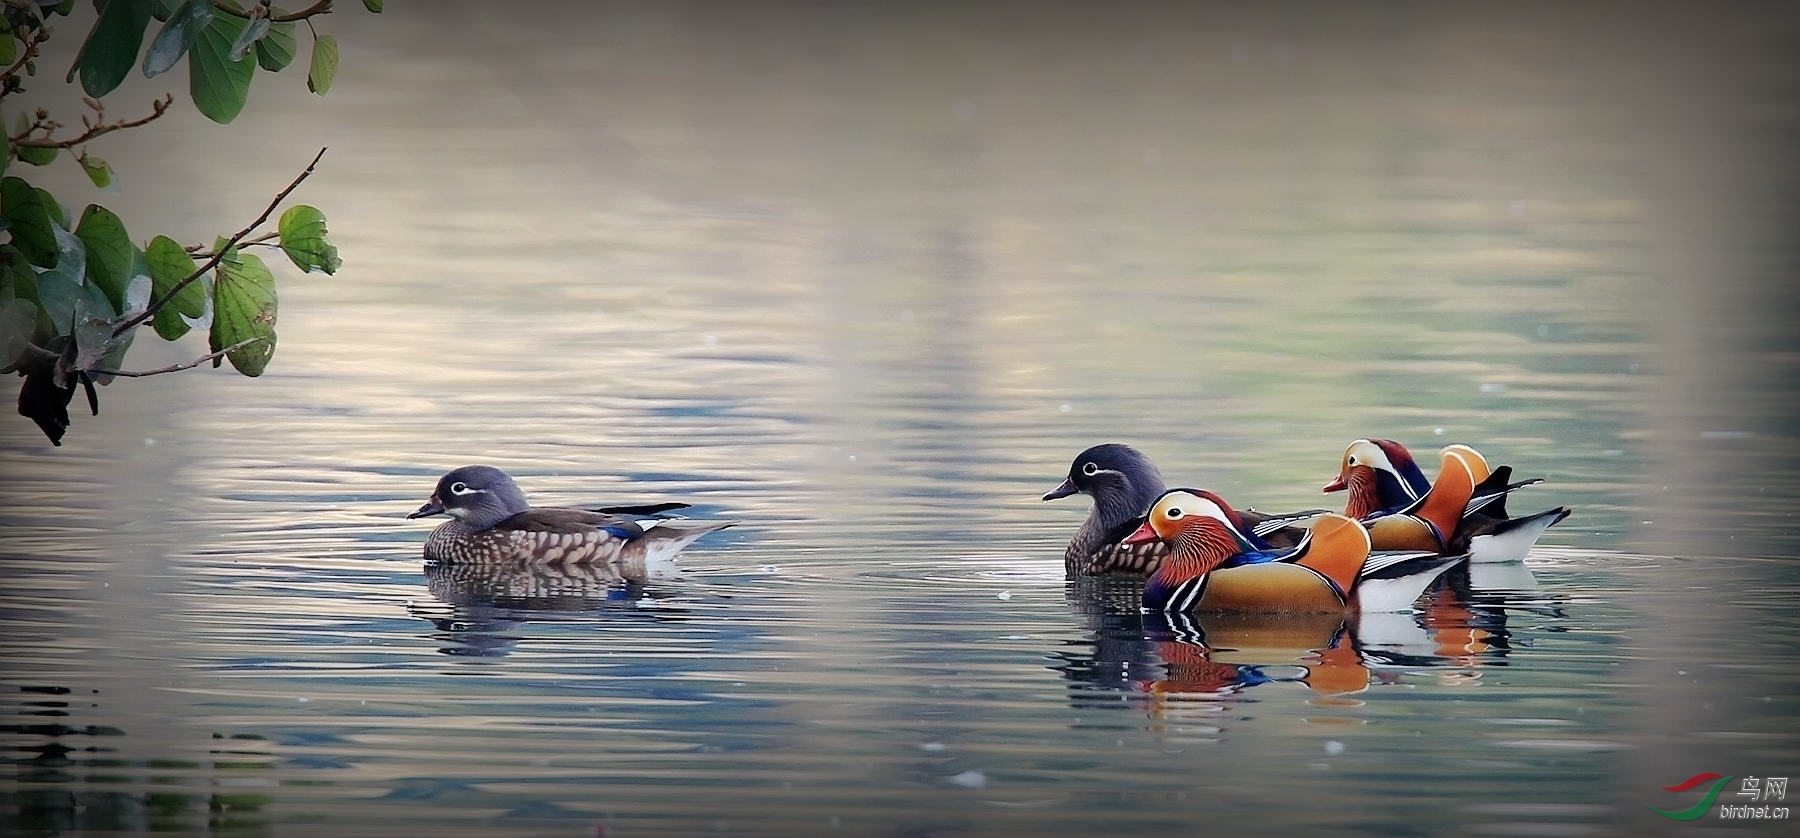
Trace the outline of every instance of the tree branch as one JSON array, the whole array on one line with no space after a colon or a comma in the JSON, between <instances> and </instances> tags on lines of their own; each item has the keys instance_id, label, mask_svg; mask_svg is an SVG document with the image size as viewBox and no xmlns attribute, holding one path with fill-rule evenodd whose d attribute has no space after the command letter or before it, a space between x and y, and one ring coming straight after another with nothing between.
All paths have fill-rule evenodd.
<instances>
[{"instance_id":1,"label":"tree branch","mask_svg":"<svg viewBox=\"0 0 1800 838\"><path fill-rule=\"evenodd\" d=\"M48 136L37 140L15 138L12 144L16 146L66 149L114 131L142 126L164 115L173 102L172 94L165 94L163 98L152 102L153 112L139 119L127 119L112 123L104 123L104 110L102 105L94 100L87 100L89 105L96 113L95 119L91 122L84 117L85 130L75 137L63 140L56 140ZM41 123L31 128L54 126Z\"/></svg>"},{"instance_id":2,"label":"tree branch","mask_svg":"<svg viewBox=\"0 0 1800 838\"><path fill-rule=\"evenodd\" d=\"M26 64L37 56L40 46L52 34L49 27L41 25L32 30L31 36L25 42L16 60L0 74L0 97L13 91L12 81Z\"/></svg>"},{"instance_id":3,"label":"tree branch","mask_svg":"<svg viewBox=\"0 0 1800 838\"><path fill-rule=\"evenodd\" d=\"M278 15L273 14L269 3L265 1L259 4L264 16L272 22L288 22L301 20L318 15L331 13L334 0L319 0L309 7L300 11ZM252 10L232 8L224 4L214 2L214 8L221 12L248 19L256 16Z\"/></svg>"},{"instance_id":4,"label":"tree branch","mask_svg":"<svg viewBox=\"0 0 1800 838\"><path fill-rule=\"evenodd\" d=\"M192 362L177 364L155 369L142 371L124 371L97 369L86 370L91 375L106 375L136 378L188 370L223 357L229 353L267 339L263 337L252 337L196 359Z\"/></svg>"},{"instance_id":5,"label":"tree branch","mask_svg":"<svg viewBox=\"0 0 1800 838\"><path fill-rule=\"evenodd\" d=\"M296 178L274 198L252 222L229 238L224 246L211 256L192 273L178 282L162 295L154 300L141 312L115 326L112 332L112 337L117 337L148 320L187 286L215 268L224 257L259 226L264 223L279 205L312 173L327 149L322 147L312 160Z\"/></svg>"},{"instance_id":6,"label":"tree branch","mask_svg":"<svg viewBox=\"0 0 1800 838\"><path fill-rule=\"evenodd\" d=\"M34 362L41 364L53 364L62 357L59 353L50 351L31 342L27 342L22 353L15 361L4 366L0 366L0 375L9 374L28 367Z\"/></svg>"}]
</instances>

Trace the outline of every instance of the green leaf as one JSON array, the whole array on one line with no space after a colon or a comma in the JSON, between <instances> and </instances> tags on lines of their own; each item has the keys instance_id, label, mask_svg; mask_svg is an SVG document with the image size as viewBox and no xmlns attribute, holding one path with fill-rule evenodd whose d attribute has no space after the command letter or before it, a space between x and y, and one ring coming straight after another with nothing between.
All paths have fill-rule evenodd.
<instances>
[{"instance_id":1,"label":"green leaf","mask_svg":"<svg viewBox=\"0 0 1800 838\"><path fill-rule=\"evenodd\" d=\"M213 6L210 0L189 0L171 15L165 17L166 22L156 36L146 53L142 69L146 77L153 77L169 70L193 47L202 32L213 19Z\"/></svg>"},{"instance_id":2,"label":"green leaf","mask_svg":"<svg viewBox=\"0 0 1800 838\"><path fill-rule=\"evenodd\" d=\"M25 350L35 330L39 310L33 301L8 296L0 296L0 368L13 364Z\"/></svg>"},{"instance_id":3,"label":"green leaf","mask_svg":"<svg viewBox=\"0 0 1800 838\"><path fill-rule=\"evenodd\" d=\"M37 301L37 271L17 248L10 244L0 244L0 288L10 288L10 293L19 298Z\"/></svg>"},{"instance_id":4,"label":"green leaf","mask_svg":"<svg viewBox=\"0 0 1800 838\"><path fill-rule=\"evenodd\" d=\"M296 205L283 213L278 226L281 247L295 265L307 273L319 270L332 275L342 264L336 247L327 239L326 219L322 212L309 205Z\"/></svg>"},{"instance_id":5,"label":"green leaf","mask_svg":"<svg viewBox=\"0 0 1800 838\"><path fill-rule=\"evenodd\" d=\"M130 279L136 250L122 221L115 213L98 205L90 205L85 209L75 232L85 246L86 264L85 274L88 280L96 284L104 291L117 312L125 309L125 291Z\"/></svg>"},{"instance_id":6,"label":"green leaf","mask_svg":"<svg viewBox=\"0 0 1800 838\"><path fill-rule=\"evenodd\" d=\"M111 302L98 284L85 282L85 245L79 237L60 228L55 228L61 252L56 266L41 271L38 276L38 298L51 335L67 334L76 325L78 316L112 317L115 313Z\"/></svg>"},{"instance_id":7,"label":"green leaf","mask_svg":"<svg viewBox=\"0 0 1800 838\"><path fill-rule=\"evenodd\" d=\"M210 339L212 351L218 351L252 338L260 340L229 352L226 357L241 374L252 377L262 374L274 354L276 337L277 301L274 277L264 263L255 255L239 254L237 258L221 260L215 275L214 292L214 315Z\"/></svg>"},{"instance_id":8,"label":"green leaf","mask_svg":"<svg viewBox=\"0 0 1800 838\"><path fill-rule=\"evenodd\" d=\"M98 368L111 368L106 359L110 356L117 356L121 344L129 340L130 334L117 338L112 337L113 326L111 316L103 317L85 314L80 316L72 333L77 349L72 368L82 370L90 370Z\"/></svg>"},{"instance_id":9,"label":"green leaf","mask_svg":"<svg viewBox=\"0 0 1800 838\"><path fill-rule=\"evenodd\" d=\"M13 30L9 20L0 15L0 65L10 65L17 59L19 41L13 34Z\"/></svg>"},{"instance_id":10,"label":"green leaf","mask_svg":"<svg viewBox=\"0 0 1800 838\"><path fill-rule=\"evenodd\" d=\"M166 236L158 236L149 243L146 253L150 274L153 281L152 300L161 299L183 279L193 274L198 267L197 263L178 242ZM203 277L187 285L154 314L152 323L158 335L167 340L175 340L186 334L192 326L188 319L198 320L206 314L208 294Z\"/></svg>"},{"instance_id":11,"label":"green leaf","mask_svg":"<svg viewBox=\"0 0 1800 838\"><path fill-rule=\"evenodd\" d=\"M96 187L103 189L110 187L113 183L113 172L107 162L100 158L89 155L84 151L78 158L78 163Z\"/></svg>"},{"instance_id":12,"label":"green leaf","mask_svg":"<svg viewBox=\"0 0 1800 838\"><path fill-rule=\"evenodd\" d=\"M13 364L31 341L36 330L38 315L36 273L17 250L9 245L0 245L0 368Z\"/></svg>"},{"instance_id":13,"label":"green leaf","mask_svg":"<svg viewBox=\"0 0 1800 838\"><path fill-rule=\"evenodd\" d=\"M339 52L336 37L329 35L320 35L315 38L311 59L308 81L308 89L319 95L325 95L330 88L338 68Z\"/></svg>"},{"instance_id":14,"label":"green leaf","mask_svg":"<svg viewBox=\"0 0 1800 838\"><path fill-rule=\"evenodd\" d=\"M232 62L241 61L246 57L252 46L268 32L270 27L270 21L259 9L251 15L244 30L238 34L231 44L228 57Z\"/></svg>"},{"instance_id":15,"label":"green leaf","mask_svg":"<svg viewBox=\"0 0 1800 838\"><path fill-rule=\"evenodd\" d=\"M114 90L124 79L136 61L151 14L151 0L99 0L97 19L78 55L70 76L79 71L83 89L91 97L100 98Z\"/></svg>"},{"instance_id":16,"label":"green leaf","mask_svg":"<svg viewBox=\"0 0 1800 838\"><path fill-rule=\"evenodd\" d=\"M48 190L41 188L35 188L40 201L50 215L52 221L64 231L71 230L73 226L68 212L55 198Z\"/></svg>"},{"instance_id":17,"label":"green leaf","mask_svg":"<svg viewBox=\"0 0 1800 838\"><path fill-rule=\"evenodd\" d=\"M47 147L20 145L18 149L18 156L20 160L31 165L44 166L55 162L61 150L53 147Z\"/></svg>"},{"instance_id":18,"label":"green leaf","mask_svg":"<svg viewBox=\"0 0 1800 838\"><path fill-rule=\"evenodd\" d=\"M257 64L251 61L232 61L229 57L230 47L248 25L248 20L228 14L217 16L202 30L189 55L190 79L190 94L197 108L207 117L218 123L229 123L243 109Z\"/></svg>"},{"instance_id":19,"label":"green leaf","mask_svg":"<svg viewBox=\"0 0 1800 838\"><path fill-rule=\"evenodd\" d=\"M18 177L5 177L0 183L0 214L8 223L13 245L33 264L42 267L50 267L56 264L59 251L55 235L55 225L48 207L44 205L41 193Z\"/></svg>"},{"instance_id":20,"label":"green leaf","mask_svg":"<svg viewBox=\"0 0 1800 838\"><path fill-rule=\"evenodd\" d=\"M374 13L381 13L383 4L381 0L363 0L366 9Z\"/></svg>"},{"instance_id":21,"label":"green leaf","mask_svg":"<svg viewBox=\"0 0 1800 838\"><path fill-rule=\"evenodd\" d=\"M5 130L0 130L0 175L3 175L10 161L12 152L12 148L9 134ZM3 60L0 60L0 64L8 63Z\"/></svg>"},{"instance_id":22,"label":"green leaf","mask_svg":"<svg viewBox=\"0 0 1800 838\"><path fill-rule=\"evenodd\" d=\"M176 14L184 4L182 0L152 0L152 16L159 21L166 21Z\"/></svg>"},{"instance_id":23,"label":"green leaf","mask_svg":"<svg viewBox=\"0 0 1800 838\"><path fill-rule=\"evenodd\" d=\"M294 21L276 22L269 29L268 34L255 43L258 63L264 70L272 72L280 71L289 65L297 54L297 41Z\"/></svg>"}]
</instances>

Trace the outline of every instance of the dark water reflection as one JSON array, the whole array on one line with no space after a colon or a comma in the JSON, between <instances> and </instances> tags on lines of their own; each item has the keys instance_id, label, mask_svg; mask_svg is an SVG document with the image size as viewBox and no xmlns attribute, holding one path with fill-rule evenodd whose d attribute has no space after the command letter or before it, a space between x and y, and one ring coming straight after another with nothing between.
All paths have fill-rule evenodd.
<instances>
[{"instance_id":1,"label":"dark water reflection","mask_svg":"<svg viewBox=\"0 0 1800 838\"><path fill-rule=\"evenodd\" d=\"M1213 831L1237 823L1268 833L1636 835L1699 830L1646 811L1693 801L1660 788L1699 772L1782 777L1800 767L1796 535L1794 173L1796 23L1785 6L1687 12L1604 4L1529 11L1438 6L1194 8L617 5L516 10L470 3L445 13L333 14L346 62L330 98L262 81L241 123L220 131L177 113L144 148L103 149L128 186L106 200L133 226L201 240L257 208L320 143L333 146L303 197L325 208L348 264L340 277L282 279L281 351L262 380L203 373L114 384L54 451L23 422L1 423L0 831L10 833L1011 835ZM1080 448L1110 438L1137 442L1171 477L1265 509L1313 507L1346 441L1375 433L1427 448L1464 440L1546 482L1520 504L1575 508L1526 563L1451 574L1412 614L1273 624L1144 618L1130 583L1064 583L1059 554L1084 502L1039 503ZM693 501L693 515L743 521L689 549L685 576L630 589L579 574L430 567L418 557L427 527L402 519L447 468L476 460L506 467L540 503ZM197 347L144 346L143 367L191 359ZM209 189L210 202L175 200L174 186Z\"/></svg>"}]
</instances>

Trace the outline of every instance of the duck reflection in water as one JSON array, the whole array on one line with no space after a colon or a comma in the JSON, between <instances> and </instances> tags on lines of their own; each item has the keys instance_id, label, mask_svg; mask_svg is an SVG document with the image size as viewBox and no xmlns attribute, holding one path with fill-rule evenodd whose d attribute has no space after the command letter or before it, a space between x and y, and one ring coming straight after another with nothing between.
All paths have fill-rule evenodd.
<instances>
[{"instance_id":1,"label":"duck reflection in water","mask_svg":"<svg viewBox=\"0 0 1800 838\"><path fill-rule=\"evenodd\" d=\"M1090 629L1086 649L1059 652L1055 668L1072 682L1071 700L1077 707L1121 703L1148 709L1160 717L1172 696L1215 705L1250 688L1271 683L1298 683L1325 697L1365 689L1370 678L1341 615L1333 613L1280 614L1258 613L1217 613L1199 614L1148 612L1141 609L1142 581L1111 577L1096 577L1071 580L1069 602Z\"/></svg>"},{"instance_id":2,"label":"duck reflection in water","mask_svg":"<svg viewBox=\"0 0 1800 838\"><path fill-rule=\"evenodd\" d=\"M546 564L511 561L474 563L426 562L424 569L428 589L437 603L409 603L409 612L433 624L448 644L440 650L447 655L487 657L507 655L522 639L509 633L528 621L576 621L604 617L658 621L671 616L667 609L646 609L641 606L646 594L646 582L622 577L612 564Z\"/></svg>"},{"instance_id":3,"label":"duck reflection in water","mask_svg":"<svg viewBox=\"0 0 1800 838\"><path fill-rule=\"evenodd\" d=\"M1147 613L1140 608L1142 580L1113 577L1072 579L1066 589L1068 604L1085 626L1087 637L1058 652L1053 667L1071 682L1070 703L1079 709L1123 704L1164 714L1174 696L1214 709L1255 686L1289 683L1306 686L1321 704L1342 703L1373 685L1397 683L1410 674L1478 687L1482 668L1502 664L1515 650L1513 622L1523 619L1561 621L1562 609L1533 583L1513 591L1472 588L1470 567L1463 564L1436 580L1410 612L1333 614Z\"/></svg>"},{"instance_id":4,"label":"duck reflection in water","mask_svg":"<svg viewBox=\"0 0 1800 838\"><path fill-rule=\"evenodd\" d=\"M1270 682L1299 682L1321 696L1333 696L1362 691L1369 684L1369 672L1355 649L1343 619L1337 614L1284 615L1259 613L1182 614L1154 613L1147 616L1146 634L1164 665L1163 677L1141 683L1140 688L1153 695L1192 693L1224 695Z\"/></svg>"}]
</instances>

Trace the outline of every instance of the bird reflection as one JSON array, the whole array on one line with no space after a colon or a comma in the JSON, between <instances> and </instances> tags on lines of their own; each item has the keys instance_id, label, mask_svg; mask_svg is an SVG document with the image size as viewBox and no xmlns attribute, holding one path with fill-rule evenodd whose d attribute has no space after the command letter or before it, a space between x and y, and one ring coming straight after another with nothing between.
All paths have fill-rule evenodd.
<instances>
[{"instance_id":1,"label":"bird reflection","mask_svg":"<svg viewBox=\"0 0 1800 838\"><path fill-rule=\"evenodd\" d=\"M1122 703L1150 710L1158 718L1169 709L1168 698L1214 703L1214 710L1251 688L1273 683L1301 684L1314 694L1313 703L1345 703L1374 684L1396 683L1409 674L1433 674L1441 680L1479 685L1480 668L1500 664L1515 651L1508 620L1524 616L1561 620L1563 611L1540 590L1521 565L1503 587L1486 577L1473 584L1466 566L1445 575L1426 592L1413 612L1356 614L1181 614L1141 613L1141 580L1110 577L1072 579L1066 591L1070 608L1081 620L1087 636L1057 653L1054 668L1071 682L1071 702L1078 707Z\"/></svg>"},{"instance_id":2,"label":"bird reflection","mask_svg":"<svg viewBox=\"0 0 1800 838\"><path fill-rule=\"evenodd\" d=\"M509 654L522 638L508 633L529 621L569 621L603 615L630 616L634 618L659 619L663 616L639 607L645 593L644 583L623 579L608 563L556 564L512 562L449 563L427 562L424 567L427 588L437 603L409 603L408 612L432 624L443 635L441 653L458 656L493 657Z\"/></svg>"},{"instance_id":3,"label":"bird reflection","mask_svg":"<svg viewBox=\"0 0 1800 838\"><path fill-rule=\"evenodd\" d=\"M1368 672L1350 642L1343 618L1336 614L1277 614L1229 613L1198 615L1176 613L1147 615L1147 633L1164 665L1164 677L1144 682L1140 687L1150 693L1227 693L1274 681L1299 682L1324 695L1359 691L1368 685Z\"/></svg>"}]
</instances>

